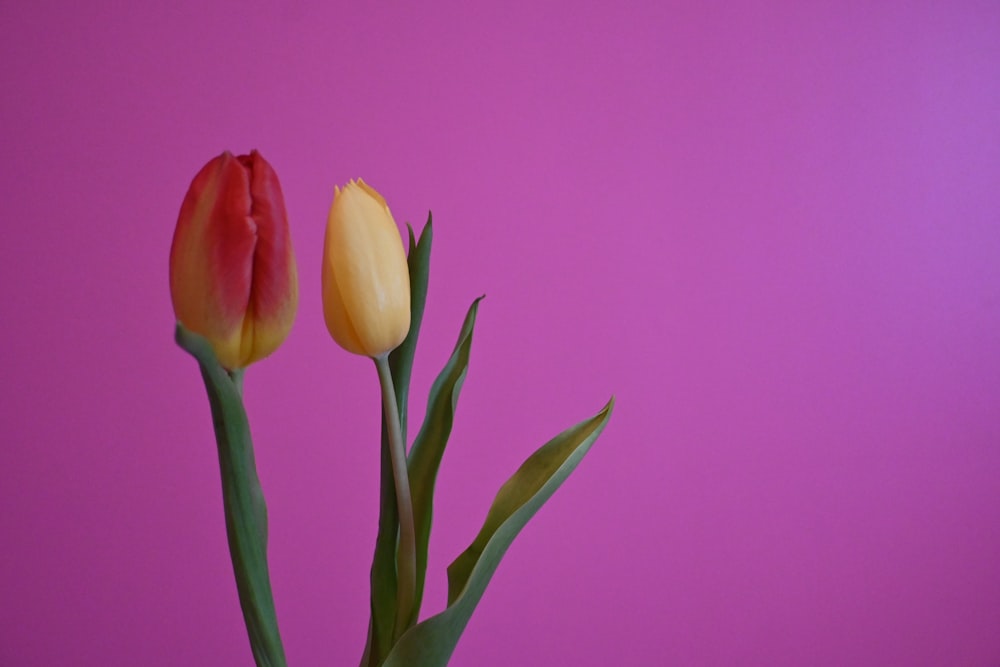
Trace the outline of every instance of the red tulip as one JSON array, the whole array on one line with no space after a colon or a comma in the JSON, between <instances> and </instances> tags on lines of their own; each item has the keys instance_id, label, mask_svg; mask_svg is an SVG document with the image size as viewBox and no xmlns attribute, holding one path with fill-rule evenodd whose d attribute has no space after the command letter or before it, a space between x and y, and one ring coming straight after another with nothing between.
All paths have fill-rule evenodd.
<instances>
[{"instance_id":1,"label":"red tulip","mask_svg":"<svg viewBox=\"0 0 1000 667\"><path fill-rule=\"evenodd\" d=\"M235 157L228 151L210 161L194 178L181 207L170 253L170 287L175 316L186 328L205 337L211 344L222 366L230 370L242 368L271 354L286 339L294 320L298 302L298 280L283 197L277 174L255 149L251 154Z\"/></svg>"}]
</instances>

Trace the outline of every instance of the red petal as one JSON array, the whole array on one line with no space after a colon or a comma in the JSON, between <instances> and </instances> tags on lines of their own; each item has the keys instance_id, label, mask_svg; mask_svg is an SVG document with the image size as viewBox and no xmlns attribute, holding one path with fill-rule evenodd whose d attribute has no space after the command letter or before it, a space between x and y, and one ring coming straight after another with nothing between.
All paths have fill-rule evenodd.
<instances>
[{"instance_id":1,"label":"red petal","mask_svg":"<svg viewBox=\"0 0 1000 667\"><path fill-rule=\"evenodd\" d=\"M206 246L208 266L211 278L210 291L219 317L228 324L238 326L247 312L253 278L253 259L257 238L256 225L251 217L251 201L248 172L239 161L230 154L225 153L219 169L216 196L209 214L209 220L206 230Z\"/></svg>"},{"instance_id":2,"label":"red petal","mask_svg":"<svg viewBox=\"0 0 1000 667\"><path fill-rule=\"evenodd\" d=\"M287 319L289 302L296 290L295 283L296 277L286 210L282 192L276 173L267 161L255 150L248 156L240 156L239 160L249 172L249 186L251 202L250 215L256 224L257 240L253 260L253 277L249 308L256 322L272 327L278 323L271 321L276 318L283 321Z\"/></svg>"}]
</instances>

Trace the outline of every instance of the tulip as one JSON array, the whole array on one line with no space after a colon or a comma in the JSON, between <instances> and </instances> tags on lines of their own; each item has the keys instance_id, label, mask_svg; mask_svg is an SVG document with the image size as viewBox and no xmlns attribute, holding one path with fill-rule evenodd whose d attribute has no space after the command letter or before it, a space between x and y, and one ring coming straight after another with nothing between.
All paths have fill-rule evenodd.
<instances>
[{"instance_id":1,"label":"tulip","mask_svg":"<svg viewBox=\"0 0 1000 667\"><path fill-rule=\"evenodd\" d=\"M392 635L395 640L412 625L412 611L416 593L416 537L412 498L409 485L405 449L396 394L387 355L404 340L409 332L411 315L409 271L401 236L384 198L359 178L336 190L326 226L322 270L322 295L326 325L334 340L348 352L373 358L378 373L382 396L385 435L395 494L398 525L396 616Z\"/></svg>"},{"instance_id":2,"label":"tulip","mask_svg":"<svg viewBox=\"0 0 1000 667\"><path fill-rule=\"evenodd\" d=\"M359 179L350 182L342 189L336 188L326 228L322 269L322 295L326 325L334 340L348 352L374 358L381 357L399 345L408 334L410 323L410 292L408 266L400 234L385 200L372 188Z\"/></svg>"},{"instance_id":3,"label":"tulip","mask_svg":"<svg viewBox=\"0 0 1000 667\"><path fill-rule=\"evenodd\" d=\"M298 280L283 197L277 174L255 149L251 154L235 157L228 151L210 161L194 178L181 207L170 253L170 287L175 316L186 328L207 338L221 365L228 370L240 369L271 354L286 338L294 321L298 300Z\"/></svg>"}]
</instances>

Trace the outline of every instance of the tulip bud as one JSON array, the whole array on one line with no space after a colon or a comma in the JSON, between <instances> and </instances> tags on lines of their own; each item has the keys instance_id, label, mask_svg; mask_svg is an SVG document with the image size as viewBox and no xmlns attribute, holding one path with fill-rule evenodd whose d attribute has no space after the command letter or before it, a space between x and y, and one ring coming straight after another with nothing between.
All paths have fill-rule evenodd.
<instances>
[{"instance_id":1,"label":"tulip bud","mask_svg":"<svg viewBox=\"0 0 1000 667\"><path fill-rule=\"evenodd\" d=\"M269 355L285 340L292 326L298 304L298 280L282 192L275 171L255 149L251 154L235 157L228 151L210 161L194 178L181 207L170 253L170 287L175 316L186 328L205 337L211 345L221 365L230 370L242 368Z\"/></svg>"},{"instance_id":2,"label":"tulip bud","mask_svg":"<svg viewBox=\"0 0 1000 667\"><path fill-rule=\"evenodd\" d=\"M389 352L399 345L407 335L410 324L410 291L407 261L399 231L384 199L370 186L359 179L349 183L342 189L336 188L326 230L322 271L322 293L326 325L335 341L349 352L374 358Z\"/></svg>"}]
</instances>

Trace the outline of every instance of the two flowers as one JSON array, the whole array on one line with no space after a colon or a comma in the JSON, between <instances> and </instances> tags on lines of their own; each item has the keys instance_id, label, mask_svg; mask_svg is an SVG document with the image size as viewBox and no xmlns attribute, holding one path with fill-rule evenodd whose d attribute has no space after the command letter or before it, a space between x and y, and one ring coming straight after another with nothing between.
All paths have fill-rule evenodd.
<instances>
[{"instance_id":1,"label":"two flowers","mask_svg":"<svg viewBox=\"0 0 1000 667\"><path fill-rule=\"evenodd\" d=\"M230 371L244 368L274 352L289 334L298 307L298 278L283 195L276 173L258 151L236 157L227 151L207 163L193 180L181 207L170 253L170 289L175 316L185 327L207 339L223 367ZM336 189L326 228L322 269L322 297L326 324L334 340L349 352L374 358L387 354L406 337L410 324L410 291L408 270L401 237L384 198L360 179Z\"/></svg>"},{"instance_id":2,"label":"two flowers","mask_svg":"<svg viewBox=\"0 0 1000 667\"><path fill-rule=\"evenodd\" d=\"M501 487L474 542L447 567L448 601L446 608L418 623L426 578L435 481L452 430L459 394L467 373L479 299L471 304L451 355L429 390L424 420L408 448L405 419L413 359L426 298L432 235L430 219L418 239L410 231L408 259L385 199L361 180L336 189L327 224L322 267L322 290L325 321L334 340L349 352L373 358L383 395L378 533L372 563L369 627L361 667L445 667L501 559L520 530L580 462L609 419L614 399L593 417L568 428L537 449ZM242 612L257 667L284 667L287 663L281 641L267 563L267 515L242 394L244 368L274 351L289 334L298 304L298 279L281 188L273 170L257 151L238 157L225 153L209 162L195 177L183 202L170 254L170 288L178 323L175 335L178 344L198 361L207 390L218 449L227 535Z\"/></svg>"}]
</instances>

